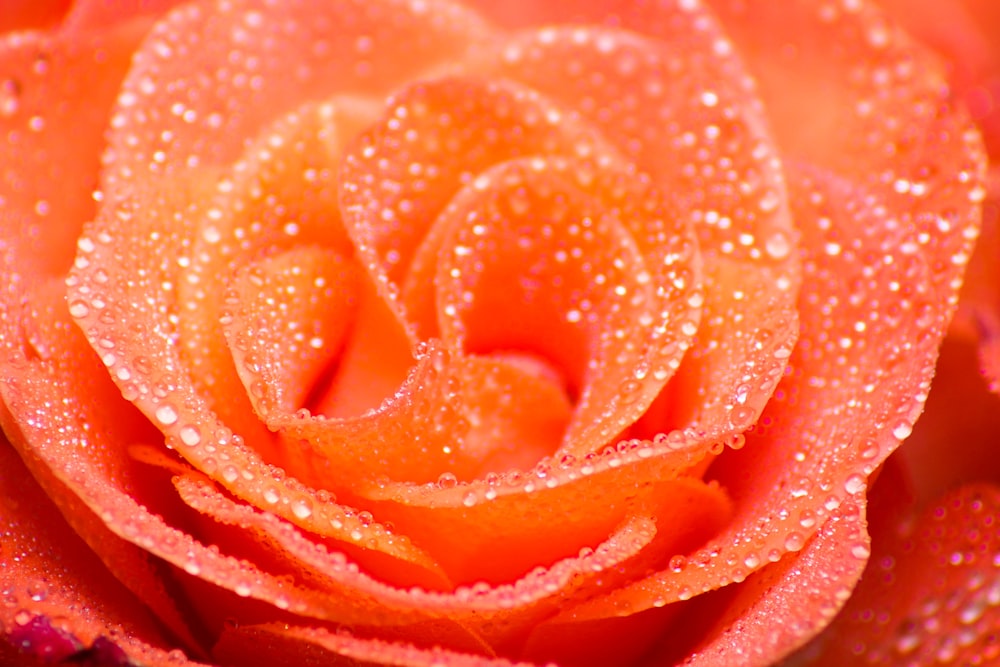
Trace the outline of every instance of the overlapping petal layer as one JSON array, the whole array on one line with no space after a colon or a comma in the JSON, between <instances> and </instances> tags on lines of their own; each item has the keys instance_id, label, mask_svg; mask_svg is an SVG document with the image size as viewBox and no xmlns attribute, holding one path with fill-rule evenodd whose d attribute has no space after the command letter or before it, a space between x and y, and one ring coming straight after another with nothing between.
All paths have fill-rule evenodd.
<instances>
[{"instance_id":1,"label":"overlapping petal layer","mask_svg":"<svg viewBox=\"0 0 1000 667\"><path fill-rule=\"evenodd\" d=\"M998 559L996 522L1000 493L996 487L983 484L961 487L936 500L917 517L912 516L912 507L897 499L886 504L897 512L885 514L875 526L875 549L857 591L829 629L815 643L797 656L798 664L822 665L891 663L909 665L941 663L988 664L1000 655L995 638L1000 622L1000 581L997 577ZM879 483L882 496L906 496L895 479Z\"/></svg>"},{"instance_id":2,"label":"overlapping petal layer","mask_svg":"<svg viewBox=\"0 0 1000 667\"><path fill-rule=\"evenodd\" d=\"M33 659L39 664L51 664L56 661L90 659L103 664L125 664L126 658L148 665L184 667L197 664L168 649L172 641L153 613L115 578L81 538L78 527L67 524L51 501L51 494L40 488L8 442L0 450L0 509L2 513L4 550L0 570L0 583L4 596L0 620L9 639L19 653L8 655L9 644L0 649L0 657L22 664Z\"/></svg>"}]
</instances>

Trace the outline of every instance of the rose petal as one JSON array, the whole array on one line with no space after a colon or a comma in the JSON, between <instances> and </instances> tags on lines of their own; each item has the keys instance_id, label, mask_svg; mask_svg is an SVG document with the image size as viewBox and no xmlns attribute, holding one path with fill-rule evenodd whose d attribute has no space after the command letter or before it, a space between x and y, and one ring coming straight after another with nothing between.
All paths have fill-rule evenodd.
<instances>
[{"instance_id":1,"label":"rose petal","mask_svg":"<svg viewBox=\"0 0 1000 667\"><path fill-rule=\"evenodd\" d=\"M996 522L1000 506L1000 488L987 485L968 485L947 494L930 506L914 524L901 524L897 515L884 522L883 530L875 535L872 559L850 601L831 626L811 645L798 655L799 665L873 664L929 664L933 663L988 664L1000 655L995 638L1000 622L1000 581L997 577L998 553Z\"/></svg>"},{"instance_id":2,"label":"rose petal","mask_svg":"<svg viewBox=\"0 0 1000 667\"><path fill-rule=\"evenodd\" d=\"M736 589L728 600L706 598L703 603L723 603L711 613L714 625L704 634L706 641L693 648L683 660L685 665L706 666L735 663L762 667L775 664L775 659L788 654L836 614L840 606L850 595L853 583L860 575L869 553L862 498L855 497L847 500L829 517L821 530L813 536L801 553L790 554L778 562L756 573ZM676 659L675 647L667 647L666 654ZM845 559L844 550L849 550L853 557Z\"/></svg>"},{"instance_id":3,"label":"rose petal","mask_svg":"<svg viewBox=\"0 0 1000 667\"><path fill-rule=\"evenodd\" d=\"M450 651L441 648L423 649L407 644L381 640L356 637L347 632L333 633L321 629L275 624L243 627L227 630L214 650L219 659L237 664L248 661L267 660L268 664L293 666L310 664L337 665L377 664L401 667L532 667L527 663L515 663L504 659L483 657Z\"/></svg>"},{"instance_id":4,"label":"rose petal","mask_svg":"<svg viewBox=\"0 0 1000 667\"><path fill-rule=\"evenodd\" d=\"M877 8L868 5L840 9L809 2L795 3L794 11L745 13L736 3L718 2L716 8L734 23L749 29L737 31L737 41L759 74L766 103L775 114L777 135L789 150L823 162L844 173L857 173L871 189L882 192L887 204L904 212L901 222L917 226L917 238L934 236L933 226L967 225L978 217L977 206L987 194L982 182L982 149L963 112L949 109L941 64L929 53L914 47L909 37L889 22ZM947 278L968 262L967 240L956 235L939 257L940 266L932 274L935 290L947 296L954 290ZM818 22L824 24L826 44L815 40L798 42L795 58L777 58L769 34L781 25L799 34ZM783 121L800 111L807 104L811 123ZM943 150L941 143L960 140L968 146L965 152ZM971 295L989 290L987 283L971 277ZM802 85L800 97L785 95L790 80ZM989 328L995 305L987 301L984 321ZM856 59L867 64L860 70L845 65ZM938 23L943 30L955 29L955 24ZM914 19L919 12L916 8L907 14ZM835 56L827 44L837 44Z\"/></svg>"},{"instance_id":5,"label":"rose petal","mask_svg":"<svg viewBox=\"0 0 1000 667\"><path fill-rule=\"evenodd\" d=\"M74 655L78 658L100 651L100 646L109 639L134 660L153 666L170 664L178 666L195 665L176 651L168 651L173 642L164 636L155 615L112 575L101 560L66 521L20 460L12 447L3 439L0 443L0 517L3 528L4 557L0 561L0 584L6 597L0 613L6 641L17 647L16 665L34 655L46 663Z\"/></svg>"},{"instance_id":6,"label":"rose petal","mask_svg":"<svg viewBox=\"0 0 1000 667\"><path fill-rule=\"evenodd\" d=\"M729 515L729 504L724 491L692 478L669 479L669 475L656 477L656 466L648 460L642 466L624 465L620 457L611 468L601 466L606 472L593 482L572 475L560 481L558 471L540 468L530 474L512 473L503 478L493 477L482 487L439 485L392 489L391 501L372 501L373 510L388 518L417 543L432 548L451 576L458 582L469 583L481 579L493 582L516 577L533 567L565 557L604 538L628 515L640 510L664 516L664 524L672 527L665 535L676 541L667 554L687 553L725 523Z\"/></svg>"},{"instance_id":7,"label":"rose petal","mask_svg":"<svg viewBox=\"0 0 1000 667\"><path fill-rule=\"evenodd\" d=\"M360 287L356 314L348 342L330 375L326 376L326 386L316 386L317 396L313 413L335 419L349 419L382 411L382 406L400 394L405 383L421 373L422 359L432 355L431 351L418 352L416 361L403 325L397 319L390 306L380 296L375 285L367 275L359 279ZM308 436L309 442L322 442L323 426L312 430Z\"/></svg>"},{"instance_id":8,"label":"rose petal","mask_svg":"<svg viewBox=\"0 0 1000 667\"><path fill-rule=\"evenodd\" d=\"M737 510L735 521L691 557L683 573L664 572L610 594L607 601L591 605L585 616L618 613L615 609L652 605L655 599L684 599L697 591L710 590L743 578L784 554L798 551L846 497L865 488L867 476L909 431L922 405L923 395L913 396L911 387L928 387L934 356L947 318L919 293L899 293L903 286L928 285L928 268L918 256L906 255L905 232L893 230L880 219L886 213L871 206L871 195L823 175L807 177L802 173L795 185L795 206L803 237L805 278L799 307L804 334L791 358L792 373L783 381L754 432L748 434L746 448L720 458L708 474L721 480L734 496ZM873 256L893 258L872 271L872 262L859 259ZM877 368L869 374L843 374L842 368ZM830 296L849 289L851 295L830 302ZM880 306L884 303L899 304L905 298L905 310Z\"/></svg>"},{"instance_id":9,"label":"rose petal","mask_svg":"<svg viewBox=\"0 0 1000 667\"><path fill-rule=\"evenodd\" d=\"M994 393L1000 393L1000 286L1000 273L996 259L1000 249L1000 171L994 166L991 171L992 181L987 199L983 202L983 216L981 233L967 271L952 332L959 336L978 339L980 343L980 368Z\"/></svg>"},{"instance_id":10,"label":"rose petal","mask_svg":"<svg viewBox=\"0 0 1000 667\"><path fill-rule=\"evenodd\" d=\"M196 389L175 346L177 304L172 289L180 275L175 260L184 255L191 224L211 208L201 169L226 164L238 157L245 136L251 136L281 110L270 102L284 99L291 107L307 97L318 97L334 83L359 93L382 90L402 78L461 53L480 33L481 25L469 14L444 3L414 4L388 0L384 3L348 2L330 5L320 12L310 3L252 10L237 4L210 16L194 5L166 16L145 42L122 89L112 127L103 185L109 192L129 194L109 201L81 239L85 259L70 288L71 310L95 345L102 339L114 340L120 354L111 374L154 424L178 439L182 428L195 427L208 436L199 446L181 448L182 454L197 467L211 471L216 481L259 504L275 479L286 501L274 510L323 534L334 533L348 539L354 530L375 541L374 548L434 568L430 561L402 539L391 538L346 516L342 507L319 501L314 492L269 466L216 416ZM373 51L365 67L355 70L357 48L366 51L373 42L390 42L394 48ZM310 519L301 519L290 508L306 501L316 506ZM323 39L332 25L351 25L354 37L340 29L334 42ZM281 58L257 51L254 59L243 58L251 38L255 49L271 50ZM180 50L197 54L197 61L169 57ZM288 76L283 64L291 59L299 64L295 76ZM210 450L225 449L229 461L221 461ZM192 67L217 76L191 77ZM407 58L395 58L396 48L406 51ZM254 86L242 86L247 76L254 78ZM152 117L139 109L149 103ZM343 527L334 530L331 518Z\"/></svg>"},{"instance_id":11,"label":"rose petal","mask_svg":"<svg viewBox=\"0 0 1000 667\"><path fill-rule=\"evenodd\" d=\"M573 408L562 377L537 357L519 352L501 352L486 356L466 356L457 361L455 371L470 427L459 445L476 465L469 476L474 477L497 470L528 469L549 455L563 437L573 416Z\"/></svg>"},{"instance_id":12,"label":"rose petal","mask_svg":"<svg viewBox=\"0 0 1000 667\"><path fill-rule=\"evenodd\" d=\"M293 411L304 405L324 369L338 356L349 331L358 299L358 277L355 267L337 252L312 246L303 246L248 264L238 271L232 282L228 303L232 304L234 312L223 325L241 378L256 412L265 420L273 410Z\"/></svg>"},{"instance_id":13,"label":"rose petal","mask_svg":"<svg viewBox=\"0 0 1000 667\"><path fill-rule=\"evenodd\" d=\"M599 450L640 416L672 374L698 326L700 298L697 259L688 230L632 171L598 164L595 168L570 160L536 158L506 162L481 174L474 185L457 193L426 240L437 256L435 280L408 280L408 284L435 284L439 327L444 344L475 355L522 353L546 360L560 373L576 406L557 453L581 457Z\"/></svg>"},{"instance_id":14,"label":"rose petal","mask_svg":"<svg viewBox=\"0 0 1000 667\"><path fill-rule=\"evenodd\" d=\"M115 150L107 158L109 182L148 182L151 174L169 176L202 165L231 163L244 150L244 138L255 136L273 117L310 99L324 99L331 94L382 95L415 76L456 59L490 32L477 16L458 5L442 0L414 3L403 0L349 1L317 6L305 0L284 3L279 7L243 0L209 10L194 4L164 17L141 48L120 95L111 143ZM181 52L191 55L183 59L174 56ZM296 63L290 76L288 62Z\"/></svg>"},{"instance_id":15,"label":"rose petal","mask_svg":"<svg viewBox=\"0 0 1000 667\"><path fill-rule=\"evenodd\" d=\"M654 187L676 200L676 214L692 221L704 266L704 288L695 298L704 305L701 329L676 376L630 436L649 437L673 431L696 446L721 442L754 423L786 365L771 352L794 345L797 327L794 302L798 281L796 236L788 210L783 179L757 103L719 28L698 5L642 7L621 2L614 12L623 25L656 37L652 40L622 29L546 28L519 33L472 69L520 80L548 94L573 112L566 115L590 122L651 177Z\"/></svg>"},{"instance_id":16,"label":"rose petal","mask_svg":"<svg viewBox=\"0 0 1000 667\"><path fill-rule=\"evenodd\" d=\"M70 31L84 33L100 33L106 31L108 26L128 19L141 18L155 19L177 5L182 4L183 0L126 0L114 3L109 3L103 0L74 0L69 8L64 21L65 28ZM59 0L45 0L50 3L59 4Z\"/></svg>"},{"instance_id":17,"label":"rose petal","mask_svg":"<svg viewBox=\"0 0 1000 667\"><path fill-rule=\"evenodd\" d=\"M178 635L191 641L191 632L161 580L164 574L161 564L144 551L110 534L106 525L118 502L96 502L93 495L108 495L96 480L113 478L116 491L130 496L128 504L145 503L156 508L163 503L148 492L144 475L133 467L121 447L104 449L94 443L94 437L126 442L156 437L139 415L124 405L92 351L70 323L59 281L35 290L27 301L32 304L14 317L3 320L3 380L0 384L0 421L8 438L69 522L110 569ZM111 419L97 407L117 405L121 408ZM52 410L54 404L65 407L66 411ZM88 492L77 494L82 485ZM74 351L82 356L73 360Z\"/></svg>"},{"instance_id":18,"label":"rose petal","mask_svg":"<svg viewBox=\"0 0 1000 667\"><path fill-rule=\"evenodd\" d=\"M284 455L292 450L281 447L260 423L261 396L249 395L240 387L254 382L247 378L247 365L235 369L221 322L233 318L233 307L227 300L234 274L270 255L300 244L322 246L348 257L351 251L337 211L335 169L347 133L354 131L372 103L362 99L341 98L321 104L309 103L297 108L265 127L232 167L218 174L208 170L197 179L210 203L198 214L194 214L189 246L177 260L176 292L180 308L178 335L183 360L200 395L204 396L226 425L254 444L266 460L285 466L293 474L302 475L307 472L299 458Z\"/></svg>"},{"instance_id":19,"label":"rose petal","mask_svg":"<svg viewBox=\"0 0 1000 667\"><path fill-rule=\"evenodd\" d=\"M184 525L169 504L169 496L161 492L139 471L121 443L163 438L127 403L123 402L80 333L71 325L60 293L53 289L33 296L41 314L35 314L36 345L33 358L14 350L4 365L5 382L0 385L5 407L2 413L5 431L12 434L13 444L32 464L34 474L45 484L48 495L64 506L67 517L98 554L116 569L141 598L181 636L190 635L163 589L164 572L148 557L155 554L188 574L232 592L243 604L248 596L311 617L339 619L339 606L314 591L291 584L249 562L222 555L177 527ZM344 522L338 532L374 535L392 548L398 541L375 526L362 526L356 515L348 520L340 509ZM207 608L224 603L226 592L209 588L200 597ZM330 527L326 506L317 506L310 523ZM297 504L288 502L287 513L310 526ZM5 332L5 340L13 343L20 338ZM48 357L45 350L61 350L58 356ZM429 579L439 581L431 563ZM51 405L62 405L66 409L53 412ZM415 566L425 569L426 557ZM262 496L272 487L264 485Z\"/></svg>"},{"instance_id":20,"label":"rose petal","mask_svg":"<svg viewBox=\"0 0 1000 667\"><path fill-rule=\"evenodd\" d=\"M534 665L555 664L565 667L592 665L639 665L649 664L645 656L665 637L676 637L674 623L678 620L681 609L678 605L669 605L628 616L577 623L564 623L559 615L553 620L541 623L534 628L519 657L530 660Z\"/></svg>"},{"instance_id":21,"label":"rose petal","mask_svg":"<svg viewBox=\"0 0 1000 667\"><path fill-rule=\"evenodd\" d=\"M986 146L991 155L1000 154L1000 107L997 103L1000 86L1000 51L997 46L1000 35L1000 14L995 3L985 0L950 0L943 2L928 0L905 2L898 0L879 0L881 4L912 34L928 43L949 60L950 74L956 95L965 105L983 133Z\"/></svg>"},{"instance_id":22,"label":"rose petal","mask_svg":"<svg viewBox=\"0 0 1000 667\"><path fill-rule=\"evenodd\" d=\"M382 292L395 301L422 238L430 231L433 222L462 185L471 182L476 175L505 160L534 155L588 155L607 152L606 146L589 128L565 120L559 109L533 91L510 82L458 78L412 84L394 97L381 121L361 136L345 157L342 175L345 222L363 263L383 283ZM411 321L422 339L435 334L434 321Z\"/></svg>"},{"instance_id":23,"label":"rose petal","mask_svg":"<svg viewBox=\"0 0 1000 667\"><path fill-rule=\"evenodd\" d=\"M562 112L524 89L508 84L452 79L418 85L394 100L392 116L368 133L347 157L344 174L346 222L362 257L401 319L415 327L414 336L434 335L440 328L446 346L480 353L513 351L539 355L581 393L577 414L565 437L567 451L582 456L635 420L669 376L696 327L696 267L685 225L634 180L614 171L602 176L616 156L605 154L585 128L562 122ZM540 301L534 317L523 308L504 335L496 330L502 317L472 331L453 300L477 300L474 284L493 284L478 275L490 267L478 267L490 214L472 210L509 189L503 215L492 223L495 233L531 209L529 192L543 188L554 193L552 215L597 215L581 208L569 193L579 188L592 193L623 222L616 236L595 243L637 243L644 267L634 268L636 285L618 287L633 300L630 305L609 301L606 305L569 277L571 264L553 264L548 273L536 262L528 276L527 259L497 257L497 270L524 272L523 281L563 284L556 312ZM467 478L470 464L460 461L462 432L454 427L421 437L436 437L449 446L429 449L442 463L427 468ZM559 347L551 328L586 331L589 322L603 323L577 355L569 345ZM494 174L489 168L509 158L537 153L578 156L567 162L512 163ZM582 240L561 235L559 224L545 229L568 257ZM610 335L625 328L603 312L646 325L632 329L641 340ZM494 310L510 296L486 291L478 296L485 310ZM399 185L390 191L373 188L374 173ZM629 401L617 399L621 383L635 385ZM467 216L485 216L482 226L469 228ZM651 284L671 287L653 297ZM497 237L513 240L516 231L510 228ZM585 270L608 274L599 263ZM455 195L459 182L476 179ZM597 363L584 371L580 358ZM413 165L429 176L414 178ZM526 179L523 188L513 182L520 174ZM622 278L607 274L605 280L621 282ZM545 277L558 269L559 279ZM629 205L633 200L651 208ZM510 268L526 262L524 270Z\"/></svg>"},{"instance_id":24,"label":"rose petal","mask_svg":"<svg viewBox=\"0 0 1000 667\"><path fill-rule=\"evenodd\" d=\"M26 0L5 3L3 15L0 19L0 33L50 28L62 20L71 3L67 0L54 0L43 2L33 2Z\"/></svg>"},{"instance_id":25,"label":"rose petal","mask_svg":"<svg viewBox=\"0 0 1000 667\"><path fill-rule=\"evenodd\" d=\"M969 239L949 228L957 224L966 228L979 219L977 206L985 196L982 143L965 114L950 107L941 62L890 24L877 8L864 4L837 10L817 0L795 0L787 10L748 13L742 3L720 0L712 5L734 26L734 37L759 81L762 94L780 144L790 154L856 178L884 198L885 204L901 211L901 223L914 225L917 231L933 235L946 232L939 268L932 274L935 289L950 295L954 290L950 278L967 264ZM794 39L797 49L795 58L781 58L772 37L774 33L816 35L821 39ZM786 95L790 80L801 83L798 95ZM808 105L808 113L799 114L801 105ZM810 122L790 122L791 116ZM828 46L838 45L835 54ZM927 156L934 155L933 166Z\"/></svg>"},{"instance_id":26,"label":"rose petal","mask_svg":"<svg viewBox=\"0 0 1000 667\"><path fill-rule=\"evenodd\" d=\"M582 549L578 555L560 560L549 567L538 566L529 573L494 588L482 582L442 594L415 588L403 589L385 585L363 572L341 554L330 552L275 516L227 500L205 481L188 474L173 480L185 501L224 524L236 525L256 535L268 553L267 559L282 563L281 569L291 572L294 579L326 591L341 609L340 620L355 625L383 626L404 637L407 626L423 618L451 619L460 624L452 629L452 637L441 639L453 648L463 632L481 633L493 648L504 646L509 653L525 633L547 616L552 616L567 597L588 597L621 576L614 573L639 567L634 561L655 562L677 549L681 535L658 532L649 516L634 516L624 521L610 537L593 548ZM670 508L656 510L657 521L671 524L690 513L694 507L663 501Z\"/></svg>"},{"instance_id":27,"label":"rose petal","mask_svg":"<svg viewBox=\"0 0 1000 667\"><path fill-rule=\"evenodd\" d=\"M5 64L0 87L0 134L4 139L2 179L3 199L0 206L5 222L5 266L18 267L24 281L33 275L63 274L70 264L75 249L72 245L84 220L94 217L93 189L97 186L99 155L104 145L103 132L115 95L129 65L131 53L149 23L120 21L107 25L100 36L79 35L69 30L53 34L31 33L4 34L0 39L0 56Z\"/></svg>"},{"instance_id":28,"label":"rose petal","mask_svg":"<svg viewBox=\"0 0 1000 667\"><path fill-rule=\"evenodd\" d=\"M744 73L724 42L721 28L694 2L681 7L662 5L646 7L621 3L617 17L629 30L602 28L544 28L517 34L472 66L473 71L484 70L488 75L508 77L524 83L557 101L570 121L588 121L630 160L652 177L656 188L677 200L696 227L703 253L769 264L794 272L794 261L784 268L781 262L794 259L795 241L779 166L762 114Z\"/></svg>"},{"instance_id":29,"label":"rose petal","mask_svg":"<svg viewBox=\"0 0 1000 667\"><path fill-rule=\"evenodd\" d=\"M943 344L925 410L911 436L895 455L905 467L912 479L922 503L934 502L945 493L969 480L1000 482L1000 470L994 464L996 457L995 425L1000 398L990 390L985 379L979 372L976 341L948 337ZM941 446L948 442L955 446Z\"/></svg>"}]
</instances>

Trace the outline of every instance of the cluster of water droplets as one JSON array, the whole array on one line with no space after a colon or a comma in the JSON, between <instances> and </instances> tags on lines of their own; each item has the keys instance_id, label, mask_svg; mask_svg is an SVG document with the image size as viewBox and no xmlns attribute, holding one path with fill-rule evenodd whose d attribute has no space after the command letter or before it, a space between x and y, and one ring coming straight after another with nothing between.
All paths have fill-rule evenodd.
<instances>
[{"instance_id":1,"label":"cluster of water droplets","mask_svg":"<svg viewBox=\"0 0 1000 667\"><path fill-rule=\"evenodd\" d=\"M876 536L875 551L856 595L830 630L830 641L841 642L836 649L847 658L871 664L890 663L904 665L954 664L987 665L997 658L996 629L1000 611L1000 559L995 555L996 490L972 486L946 495L913 525L894 534L891 528Z\"/></svg>"}]
</instances>

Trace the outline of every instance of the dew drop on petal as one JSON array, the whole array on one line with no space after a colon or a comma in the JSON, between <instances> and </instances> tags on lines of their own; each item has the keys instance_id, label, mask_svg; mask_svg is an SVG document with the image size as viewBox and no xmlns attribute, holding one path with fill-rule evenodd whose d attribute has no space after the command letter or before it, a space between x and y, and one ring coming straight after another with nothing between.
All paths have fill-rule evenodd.
<instances>
[{"instance_id":1,"label":"dew drop on petal","mask_svg":"<svg viewBox=\"0 0 1000 667\"><path fill-rule=\"evenodd\" d=\"M195 426L187 425L180 429L180 433L179 434L181 442L189 446L197 446L201 441L201 434L199 429Z\"/></svg>"},{"instance_id":2,"label":"dew drop on petal","mask_svg":"<svg viewBox=\"0 0 1000 667\"><path fill-rule=\"evenodd\" d=\"M281 497L279 493L274 487L269 487L264 490L263 494L263 498L267 503L272 504L276 504L280 501Z\"/></svg>"},{"instance_id":3,"label":"dew drop on petal","mask_svg":"<svg viewBox=\"0 0 1000 667\"><path fill-rule=\"evenodd\" d=\"M789 254L791 250L791 244L788 238L784 233L779 231L770 236L765 243L765 250L770 257L776 260L780 260L786 258Z\"/></svg>"},{"instance_id":4,"label":"dew drop on petal","mask_svg":"<svg viewBox=\"0 0 1000 667\"><path fill-rule=\"evenodd\" d=\"M895 437L900 440L903 440L908 437L912 432L912 425L907 422L903 421L894 426L892 432Z\"/></svg>"},{"instance_id":5,"label":"dew drop on petal","mask_svg":"<svg viewBox=\"0 0 1000 667\"><path fill-rule=\"evenodd\" d=\"M155 418L163 425L168 426L177 422L179 416L176 408L169 404L162 404L155 409Z\"/></svg>"},{"instance_id":6,"label":"dew drop on petal","mask_svg":"<svg viewBox=\"0 0 1000 667\"><path fill-rule=\"evenodd\" d=\"M866 480L861 474L852 474L846 479L844 487L846 492L853 495L864 490L866 486Z\"/></svg>"},{"instance_id":7,"label":"dew drop on petal","mask_svg":"<svg viewBox=\"0 0 1000 667\"><path fill-rule=\"evenodd\" d=\"M82 301L76 301L69 303L69 312L72 317L77 318L83 318L88 316L90 312L89 306Z\"/></svg>"},{"instance_id":8,"label":"dew drop on petal","mask_svg":"<svg viewBox=\"0 0 1000 667\"><path fill-rule=\"evenodd\" d=\"M868 558L870 554L870 548L865 544L861 543L857 543L851 547L850 551L852 555L860 560Z\"/></svg>"},{"instance_id":9,"label":"dew drop on petal","mask_svg":"<svg viewBox=\"0 0 1000 667\"><path fill-rule=\"evenodd\" d=\"M21 94L20 85L16 79L5 79L0 85L0 117L8 118L17 113L20 107L20 96Z\"/></svg>"},{"instance_id":10,"label":"dew drop on petal","mask_svg":"<svg viewBox=\"0 0 1000 667\"><path fill-rule=\"evenodd\" d=\"M297 518L304 520L310 517L313 511L311 501L307 498L302 498L295 501L292 506L292 511Z\"/></svg>"},{"instance_id":11,"label":"dew drop on petal","mask_svg":"<svg viewBox=\"0 0 1000 667\"><path fill-rule=\"evenodd\" d=\"M669 565L670 570L676 573L679 573L684 570L687 565L687 558L682 555L676 555L670 558Z\"/></svg>"},{"instance_id":12,"label":"dew drop on petal","mask_svg":"<svg viewBox=\"0 0 1000 667\"><path fill-rule=\"evenodd\" d=\"M792 552L801 550L804 546L805 541L802 535L796 532L790 532L785 539L785 547L787 550Z\"/></svg>"}]
</instances>

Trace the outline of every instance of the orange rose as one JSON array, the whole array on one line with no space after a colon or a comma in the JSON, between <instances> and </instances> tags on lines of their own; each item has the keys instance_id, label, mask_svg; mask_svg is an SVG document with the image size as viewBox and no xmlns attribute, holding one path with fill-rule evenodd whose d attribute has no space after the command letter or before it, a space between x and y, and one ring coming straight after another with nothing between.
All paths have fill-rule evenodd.
<instances>
[{"instance_id":1,"label":"orange rose","mask_svg":"<svg viewBox=\"0 0 1000 667\"><path fill-rule=\"evenodd\" d=\"M739 1L500 3L433 0L337 0L324 3L223 0L213 3L76 6L48 32L12 32L3 43L2 324L3 519L3 624L8 658L155 664L512 664L770 664L806 643L843 606L869 557L866 484L919 416L979 223L985 157L971 122L951 105L940 63L872 6L802 0L749 10Z\"/></svg>"}]
</instances>

